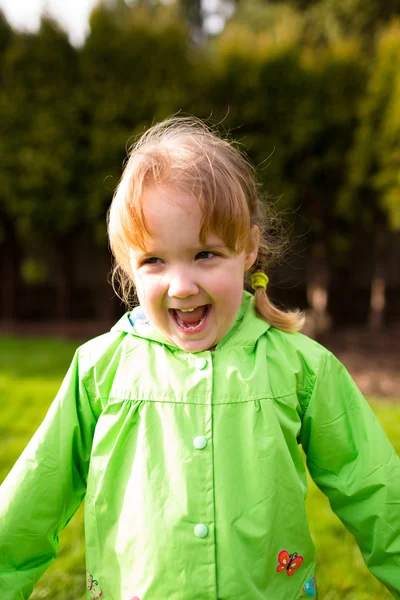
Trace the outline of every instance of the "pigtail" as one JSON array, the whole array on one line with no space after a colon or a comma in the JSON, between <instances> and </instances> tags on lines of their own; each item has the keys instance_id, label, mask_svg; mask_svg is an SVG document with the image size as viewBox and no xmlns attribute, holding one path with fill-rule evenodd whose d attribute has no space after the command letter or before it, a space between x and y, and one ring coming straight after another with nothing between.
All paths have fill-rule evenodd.
<instances>
[{"instance_id":1,"label":"pigtail","mask_svg":"<svg viewBox=\"0 0 400 600\"><path fill-rule=\"evenodd\" d=\"M285 311L281 310L272 303L268 296L266 291L269 281L268 275L261 271L256 271L251 276L251 286L254 291L255 299L255 310L258 316L273 326L285 332L294 332L298 331L303 327L305 319L304 315L300 310L290 311Z\"/></svg>"},{"instance_id":2,"label":"pigtail","mask_svg":"<svg viewBox=\"0 0 400 600\"><path fill-rule=\"evenodd\" d=\"M258 316L273 326L285 332L293 332L300 331L304 325L305 317L303 313L299 310L289 311L285 311L281 310L272 303L263 287L258 287L255 291L255 310Z\"/></svg>"}]
</instances>

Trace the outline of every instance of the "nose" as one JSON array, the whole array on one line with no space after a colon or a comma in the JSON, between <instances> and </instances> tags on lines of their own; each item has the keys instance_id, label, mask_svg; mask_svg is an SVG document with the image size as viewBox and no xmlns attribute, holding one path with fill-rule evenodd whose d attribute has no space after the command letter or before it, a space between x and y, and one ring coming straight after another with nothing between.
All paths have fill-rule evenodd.
<instances>
[{"instance_id":1,"label":"nose","mask_svg":"<svg viewBox=\"0 0 400 600\"><path fill-rule=\"evenodd\" d=\"M168 288L168 296L178 298L186 298L198 294L199 288L189 270L185 269L179 269L169 273Z\"/></svg>"}]
</instances>

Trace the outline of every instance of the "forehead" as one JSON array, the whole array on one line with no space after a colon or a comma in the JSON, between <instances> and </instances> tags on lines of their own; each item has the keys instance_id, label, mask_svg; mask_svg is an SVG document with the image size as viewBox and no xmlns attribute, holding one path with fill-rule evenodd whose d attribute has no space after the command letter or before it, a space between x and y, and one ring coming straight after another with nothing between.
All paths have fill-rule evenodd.
<instances>
[{"instance_id":1,"label":"forehead","mask_svg":"<svg viewBox=\"0 0 400 600\"><path fill-rule=\"evenodd\" d=\"M153 185L145 189L142 198L142 205L145 215L151 217L157 216L161 212L172 212L173 208L183 212L188 215L195 214L201 217L201 210L199 202L195 196L181 190L170 187Z\"/></svg>"},{"instance_id":2,"label":"forehead","mask_svg":"<svg viewBox=\"0 0 400 600\"><path fill-rule=\"evenodd\" d=\"M180 233L184 231L199 238L202 219L202 212L198 200L194 197L181 191L155 186L153 186L146 190L142 198L142 205L144 217L150 233L150 237L155 238L168 236L171 231L183 229Z\"/></svg>"}]
</instances>

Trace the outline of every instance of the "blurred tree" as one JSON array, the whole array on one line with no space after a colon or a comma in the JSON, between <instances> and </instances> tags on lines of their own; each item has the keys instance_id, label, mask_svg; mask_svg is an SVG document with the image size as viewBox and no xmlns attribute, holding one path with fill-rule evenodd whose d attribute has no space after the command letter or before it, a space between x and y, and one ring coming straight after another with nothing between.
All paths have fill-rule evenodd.
<instances>
[{"instance_id":1,"label":"blurred tree","mask_svg":"<svg viewBox=\"0 0 400 600\"><path fill-rule=\"evenodd\" d=\"M330 279L332 270L343 265L350 246L350 233L341 220L337 218L337 205L340 194L347 177L347 166L344 158L354 139L359 104L365 90L367 71L358 42L354 41L339 41L322 51L308 52L305 64L309 77L305 104L307 111L296 123L297 141L285 171L285 179L294 183L301 212L311 229L309 237L311 245L307 281L307 295L318 330L330 325L328 312Z\"/></svg>"},{"instance_id":2,"label":"blurred tree","mask_svg":"<svg viewBox=\"0 0 400 600\"><path fill-rule=\"evenodd\" d=\"M182 14L187 21L191 30L194 41L199 42L203 41L204 37L204 17L202 7L202 0L179 0Z\"/></svg>"},{"instance_id":3,"label":"blurred tree","mask_svg":"<svg viewBox=\"0 0 400 600\"><path fill-rule=\"evenodd\" d=\"M282 5L282 4L294 6L295 8L303 11L309 8L312 6L321 2L321 0L264 0L270 4Z\"/></svg>"},{"instance_id":4,"label":"blurred tree","mask_svg":"<svg viewBox=\"0 0 400 600\"><path fill-rule=\"evenodd\" d=\"M302 44L321 45L328 45L344 38L358 36L364 41L364 48L371 53L374 47L374 38L377 32L395 16L400 14L400 0L393 0L389 2L383 2L379 0L332 0L237 0L234 4L234 18L250 26L255 26L259 30L263 28L267 31L271 26L271 15L277 14L282 18L293 19L293 14L300 18L302 31L301 40Z\"/></svg>"},{"instance_id":5,"label":"blurred tree","mask_svg":"<svg viewBox=\"0 0 400 600\"><path fill-rule=\"evenodd\" d=\"M391 0L387 3L380 0L348 0L344 2L340 0L322 0L321 4L330 16L338 22L342 29L345 35L353 35L358 33L365 36L372 36L385 24L394 16L400 14L400 0Z\"/></svg>"},{"instance_id":6,"label":"blurred tree","mask_svg":"<svg viewBox=\"0 0 400 600\"><path fill-rule=\"evenodd\" d=\"M5 320L11 321L14 319L17 294L17 284L18 278L20 250L17 237L15 224L9 213L7 203L7 190L3 187L0 193L0 278L1 282L0 293L0 312ZM3 13L0 10L0 151L3 144L3 160L7 162L7 152L10 152L5 143L8 135L7 112L7 100L4 89L4 62L6 53L13 39L13 32Z\"/></svg>"},{"instance_id":7,"label":"blurred tree","mask_svg":"<svg viewBox=\"0 0 400 600\"><path fill-rule=\"evenodd\" d=\"M233 26L236 31L236 35L245 35L244 31L254 32L260 35L262 33L263 45L268 44L272 49L275 44L280 48L285 45L292 45L299 41L302 33L304 18L303 14L286 1L278 4L270 3L265 0L243 0L238 3L237 8L233 16L227 24L228 36L233 42L235 35L232 31Z\"/></svg>"},{"instance_id":8,"label":"blurred tree","mask_svg":"<svg viewBox=\"0 0 400 600\"><path fill-rule=\"evenodd\" d=\"M365 26L371 26L375 27L379 24L387 23L394 16L400 13L400 0L392 0L388 2L383 2L380 0L348 0L344 2L341 0L264 0L267 4L290 5L302 11L306 11L316 6L324 6L326 10L331 11L331 15L335 16L351 29L351 33L355 33L353 27L358 27L358 31L362 31Z\"/></svg>"},{"instance_id":9,"label":"blurred tree","mask_svg":"<svg viewBox=\"0 0 400 600\"><path fill-rule=\"evenodd\" d=\"M78 118L75 97L77 70L76 52L69 43L66 34L51 20L43 17L38 34L16 34L4 55L2 99L1 105L3 134L0 138L0 153L4 158L0 166L0 183L5 195L6 216L15 224L19 239L26 249L34 243L52 261L57 290L57 312L60 317L67 317L70 299L71 275L71 250L76 232L82 220L82 196L77 175L77 154L76 141L79 137Z\"/></svg>"},{"instance_id":10,"label":"blurred tree","mask_svg":"<svg viewBox=\"0 0 400 600\"><path fill-rule=\"evenodd\" d=\"M400 21L393 21L380 36L375 60L371 67L368 89L360 110L360 121L355 142L349 154L349 178L341 196L339 211L350 221L369 230L374 239L375 256L371 287L371 295L369 325L373 329L378 329L383 325L386 295L387 228L400 230L400 39Z\"/></svg>"},{"instance_id":11,"label":"blurred tree","mask_svg":"<svg viewBox=\"0 0 400 600\"><path fill-rule=\"evenodd\" d=\"M0 9L0 56L3 56L5 51L8 47L12 39L13 33L11 26L9 25L3 12Z\"/></svg>"},{"instance_id":12,"label":"blurred tree","mask_svg":"<svg viewBox=\"0 0 400 600\"><path fill-rule=\"evenodd\" d=\"M379 201L386 215L389 227L394 230L400 230L400 19L392 23L382 34L378 51L377 60L381 62L381 78L386 80L386 84L390 86L387 92L386 104L381 119L379 135L375 138L376 142L376 158L377 168L376 175L372 177L372 183L379 197ZM382 85L386 87L384 82L376 82L375 90Z\"/></svg>"},{"instance_id":13,"label":"blurred tree","mask_svg":"<svg viewBox=\"0 0 400 600\"><path fill-rule=\"evenodd\" d=\"M123 25L125 21L120 20L127 17L129 20L129 14L136 11L141 8L147 9L147 15L158 13L163 9L169 11L174 11L179 19L183 21L187 26L193 40L198 43L204 41L204 13L202 0L177 0L171 3L167 3L160 0L103 0L102 5L110 10L119 20L119 24Z\"/></svg>"},{"instance_id":14,"label":"blurred tree","mask_svg":"<svg viewBox=\"0 0 400 600\"><path fill-rule=\"evenodd\" d=\"M375 42L375 37L382 27L389 22L392 17L400 14L400 0L394 0L390 2L383 2L379 0L348 0L344 2L340 0L321 0L315 3L304 12L304 39L309 43L319 43L328 44L342 38L358 36L363 41L364 49L370 55L374 52Z\"/></svg>"}]
</instances>

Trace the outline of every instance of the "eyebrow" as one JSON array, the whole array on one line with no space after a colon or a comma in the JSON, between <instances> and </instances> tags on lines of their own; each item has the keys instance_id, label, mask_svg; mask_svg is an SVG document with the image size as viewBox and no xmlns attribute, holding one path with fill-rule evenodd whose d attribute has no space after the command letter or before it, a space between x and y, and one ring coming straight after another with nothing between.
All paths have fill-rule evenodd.
<instances>
[{"instance_id":1,"label":"eyebrow","mask_svg":"<svg viewBox=\"0 0 400 600\"><path fill-rule=\"evenodd\" d=\"M207 243L199 245L187 249L193 252L197 252L201 251L205 249L221 249L226 248L226 245L222 243ZM141 258L145 258L152 257L158 254L163 254L164 252L162 248L157 248L152 251L144 251L139 248L135 251L140 254Z\"/></svg>"}]
</instances>

